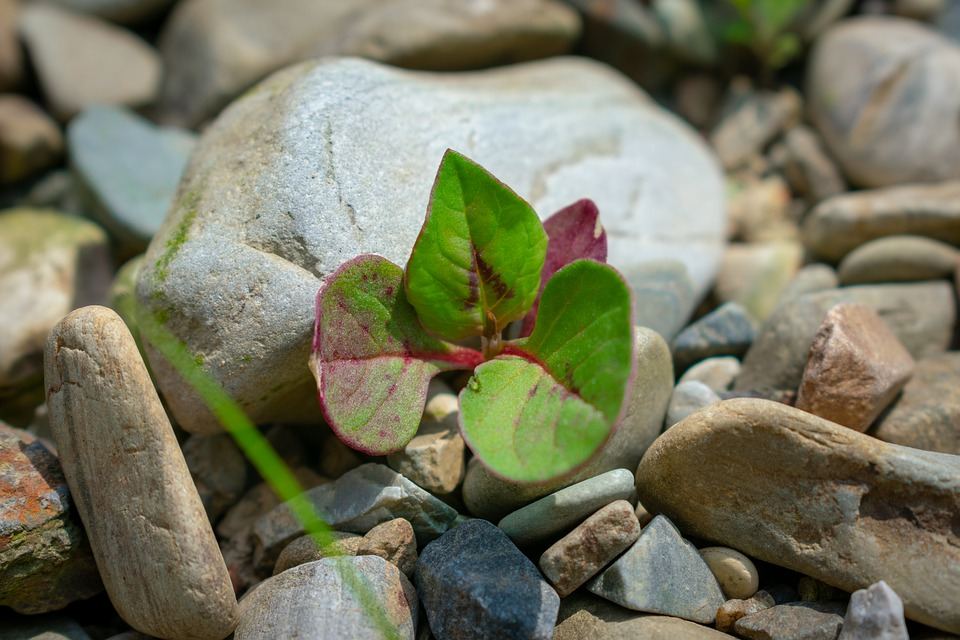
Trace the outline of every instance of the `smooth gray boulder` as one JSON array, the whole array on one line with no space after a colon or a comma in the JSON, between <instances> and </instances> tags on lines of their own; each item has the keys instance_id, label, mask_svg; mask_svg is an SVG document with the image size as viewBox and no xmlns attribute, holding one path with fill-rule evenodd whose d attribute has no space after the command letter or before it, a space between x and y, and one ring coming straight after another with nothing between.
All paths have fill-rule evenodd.
<instances>
[{"instance_id":1,"label":"smooth gray boulder","mask_svg":"<svg viewBox=\"0 0 960 640\"><path fill-rule=\"evenodd\" d=\"M648 263L674 259L686 269L700 296L713 278L724 245L724 190L717 162L693 130L660 108L632 83L600 63L574 58L553 59L470 74L441 74L405 71L358 59L326 59L304 63L277 73L237 100L206 130L188 164L174 207L150 246L138 280L137 299L175 334L255 422L292 420L317 423L321 420L313 380L306 366L314 325L314 299L322 280L346 260L371 251L404 265L422 224L436 170L445 149L454 148L476 160L528 200L543 218L582 197L595 198L609 236L609 262L628 274ZM180 425L194 433L215 433L221 428L177 375L152 352L149 336L144 336L157 381ZM647 302L637 295L638 309Z\"/></svg>"}]
</instances>

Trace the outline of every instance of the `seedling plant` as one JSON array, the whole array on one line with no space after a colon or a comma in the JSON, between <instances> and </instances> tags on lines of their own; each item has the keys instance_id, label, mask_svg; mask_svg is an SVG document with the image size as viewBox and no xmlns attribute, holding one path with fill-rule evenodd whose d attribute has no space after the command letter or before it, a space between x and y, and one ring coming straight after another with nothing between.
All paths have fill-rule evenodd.
<instances>
[{"instance_id":1,"label":"seedling plant","mask_svg":"<svg viewBox=\"0 0 960 640\"><path fill-rule=\"evenodd\" d=\"M310 361L325 418L340 439L353 448L377 456L400 450L415 436L423 411L430 378L447 370L473 370L472 377L460 393L459 428L472 452L496 475L515 482L542 482L574 471L598 452L615 430L626 407L625 399L633 378L632 302L629 288L619 274L606 263L606 237L593 202L581 199L542 223L531 206L482 167L455 151L448 150L441 161L423 225L405 269L377 255L362 255L341 265L324 283L317 295L315 331ZM521 323L520 338L507 340L504 333L512 322ZM463 344L479 338L479 349Z\"/></svg>"}]
</instances>

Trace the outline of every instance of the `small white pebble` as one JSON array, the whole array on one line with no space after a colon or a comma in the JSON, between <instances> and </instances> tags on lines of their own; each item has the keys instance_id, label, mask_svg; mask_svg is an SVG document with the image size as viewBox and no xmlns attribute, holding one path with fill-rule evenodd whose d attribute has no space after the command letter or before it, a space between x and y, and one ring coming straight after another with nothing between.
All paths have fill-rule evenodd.
<instances>
[{"instance_id":1,"label":"small white pebble","mask_svg":"<svg viewBox=\"0 0 960 640\"><path fill-rule=\"evenodd\" d=\"M728 599L747 599L754 595L758 589L759 583L759 574L754 564L748 557L736 550L725 547L707 547L700 550L700 555L714 574Z\"/></svg>"}]
</instances>

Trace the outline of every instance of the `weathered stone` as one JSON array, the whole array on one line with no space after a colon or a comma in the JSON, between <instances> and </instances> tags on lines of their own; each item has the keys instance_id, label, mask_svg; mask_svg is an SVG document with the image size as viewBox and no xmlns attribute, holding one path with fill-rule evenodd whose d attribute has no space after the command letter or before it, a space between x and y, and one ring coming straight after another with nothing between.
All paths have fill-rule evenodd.
<instances>
[{"instance_id":1,"label":"weathered stone","mask_svg":"<svg viewBox=\"0 0 960 640\"><path fill-rule=\"evenodd\" d=\"M739 373L741 368L740 362L737 358L729 356L722 356L705 359L687 369L678 380L678 385L685 382L701 382L716 393L728 390Z\"/></svg>"},{"instance_id":2,"label":"weathered stone","mask_svg":"<svg viewBox=\"0 0 960 640\"><path fill-rule=\"evenodd\" d=\"M417 559L417 541L411 524L403 518L396 518L373 527L362 539L358 545L356 555L376 555L395 565L406 577L412 577Z\"/></svg>"},{"instance_id":3,"label":"weathered stone","mask_svg":"<svg viewBox=\"0 0 960 640\"><path fill-rule=\"evenodd\" d=\"M635 308L646 311L652 302L640 294L644 281L631 279L630 269L670 259L682 267L694 286L692 303L709 288L723 245L723 190L716 164L705 145L687 126L652 104L634 85L602 65L582 59L558 58L471 74L435 74L406 71L355 59L324 59L285 69L243 96L206 130L191 159L170 214L151 244L138 282L137 299L175 334L255 422L280 421L320 423L315 384L305 367L313 333L315 296L322 280L343 262L362 253L375 253L404 264L421 225L438 164L448 145L466 153L527 199L544 218L581 197L595 198L608 233L609 260L637 291ZM179 423L191 433L217 432L220 426L180 377L157 357L154 367L159 385ZM636 185L649 185L639 197Z\"/></svg>"},{"instance_id":4,"label":"weathered stone","mask_svg":"<svg viewBox=\"0 0 960 640\"><path fill-rule=\"evenodd\" d=\"M690 325L675 338L672 344L672 352L676 371L683 372L692 365L708 357L729 356L741 357L753 342L757 331L757 324L750 314L741 304L728 301Z\"/></svg>"},{"instance_id":5,"label":"weathered stone","mask_svg":"<svg viewBox=\"0 0 960 640\"><path fill-rule=\"evenodd\" d=\"M886 442L925 450L960 455L960 398L957 394L960 387L960 352L953 351L926 357L917 362L912 376L889 411L879 418L868 433Z\"/></svg>"},{"instance_id":6,"label":"weathered stone","mask_svg":"<svg viewBox=\"0 0 960 640\"><path fill-rule=\"evenodd\" d=\"M416 484L437 495L446 495L452 493L459 485L465 475L465 445L457 427L456 416L443 421L423 420L416 435L402 450L388 455L386 464Z\"/></svg>"},{"instance_id":7,"label":"weathered stone","mask_svg":"<svg viewBox=\"0 0 960 640\"><path fill-rule=\"evenodd\" d=\"M670 640L678 639L689 640L730 640L730 637L717 631L689 621L674 617L644 614L629 610L581 590L562 601L554 640Z\"/></svg>"},{"instance_id":8,"label":"weathered stone","mask_svg":"<svg viewBox=\"0 0 960 640\"><path fill-rule=\"evenodd\" d=\"M866 243L847 254L838 266L838 275L843 285L944 279L952 278L960 262L960 250L943 242L919 236L897 235L877 239Z\"/></svg>"},{"instance_id":9,"label":"weathered stone","mask_svg":"<svg viewBox=\"0 0 960 640\"><path fill-rule=\"evenodd\" d=\"M767 91L758 91L740 92L737 104L728 106L728 111L711 133L711 141L724 168L728 170L738 168L760 153L773 138L800 120L803 105L797 92L791 88L786 88L777 92Z\"/></svg>"},{"instance_id":10,"label":"weathered stone","mask_svg":"<svg viewBox=\"0 0 960 640\"><path fill-rule=\"evenodd\" d=\"M446 531L457 517L457 511L384 465L368 463L346 473L335 482L321 485L305 492L306 497L328 525L333 529L361 534L366 533L377 525L395 518L404 518L412 524L417 540L424 543L434 539ZM294 516L288 504L284 503L259 518L254 525L255 561L257 566L269 570L274 564L282 548L293 539L305 533L302 525Z\"/></svg>"},{"instance_id":11,"label":"weathered stone","mask_svg":"<svg viewBox=\"0 0 960 640\"><path fill-rule=\"evenodd\" d=\"M914 368L914 360L878 314L868 308L855 304L840 304L830 310L814 337L796 401L796 407L863 433L899 393L910 377Z\"/></svg>"},{"instance_id":12,"label":"weathered stone","mask_svg":"<svg viewBox=\"0 0 960 640\"><path fill-rule=\"evenodd\" d=\"M946 350L950 343L956 315L954 295L949 282L932 282L902 284L860 285L805 294L792 299L779 306L761 328L755 341L743 360L741 373L734 385L734 390L773 389L796 389L800 385L809 354L809 348L817 331L831 308L839 304L860 304L878 313L914 359Z\"/></svg>"},{"instance_id":13,"label":"weathered stone","mask_svg":"<svg viewBox=\"0 0 960 640\"><path fill-rule=\"evenodd\" d=\"M825 151L821 139L813 129L803 125L799 125L792 128L784 135L783 142L786 152L785 165L783 169L792 189L814 203L845 191L846 187L843 178L834 162Z\"/></svg>"},{"instance_id":14,"label":"weathered stone","mask_svg":"<svg viewBox=\"0 0 960 640\"><path fill-rule=\"evenodd\" d=\"M11 184L35 174L56 164L60 158L64 147L64 141L58 125L42 110L32 102L18 95L0 95L0 184Z\"/></svg>"},{"instance_id":15,"label":"weathered stone","mask_svg":"<svg viewBox=\"0 0 960 640\"><path fill-rule=\"evenodd\" d=\"M272 575L278 575L293 567L317 561L327 557L342 555L356 556L362 537L357 534L333 531L328 538L305 535L295 539L284 547L279 556L273 569ZM328 549L324 545L330 542L336 543L336 549Z\"/></svg>"},{"instance_id":16,"label":"weathered stone","mask_svg":"<svg viewBox=\"0 0 960 640\"><path fill-rule=\"evenodd\" d=\"M561 597L566 597L598 572L621 553L631 546L639 536L641 527L632 505L624 500L617 500L600 509L544 552L539 559L539 567Z\"/></svg>"},{"instance_id":17,"label":"weathered stone","mask_svg":"<svg viewBox=\"0 0 960 640\"><path fill-rule=\"evenodd\" d=\"M550 0L495 1L481 5L445 0L434 0L428 3L405 0L350 0L338 2L313 2L309 0L286 0L282 12L269 9L264 5L247 5L237 0L199 0L177 6L158 39L167 72L160 100L159 117L167 123L193 127L223 108L230 100L271 73L293 63L325 56L358 56L404 67L443 70L471 69L561 54L568 50L579 33L580 25L577 16L561 3Z\"/></svg>"},{"instance_id":18,"label":"weathered stone","mask_svg":"<svg viewBox=\"0 0 960 640\"><path fill-rule=\"evenodd\" d=\"M954 598L960 579L960 552L956 533L960 528L960 458L891 445L791 407L763 400L743 399L719 403L694 414L662 435L646 454L637 471L637 489L641 500L650 510L670 516L687 534L737 548L751 557L789 568L851 592L883 579L901 596L908 617L946 631L960 630L960 614Z\"/></svg>"},{"instance_id":19,"label":"weathered stone","mask_svg":"<svg viewBox=\"0 0 960 640\"><path fill-rule=\"evenodd\" d=\"M754 564L748 557L734 549L723 547L706 547L699 550L701 556L715 576L727 599L746 599L752 597L757 591L759 583L759 574Z\"/></svg>"},{"instance_id":20,"label":"weathered stone","mask_svg":"<svg viewBox=\"0 0 960 640\"><path fill-rule=\"evenodd\" d=\"M856 248L878 238L899 235L915 235L937 239L952 245L960 245L960 180L928 185L906 185L844 193L824 200L815 207L804 220L802 231L804 244L810 251L826 260L838 261Z\"/></svg>"},{"instance_id":21,"label":"weathered stone","mask_svg":"<svg viewBox=\"0 0 960 640\"><path fill-rule=\"evenodd\" d=\"M601 508L617 500L626 500L633 495L632 473L625 469L616 469L559 490L511 513L499 521L498 526L517 546L524 546L565 532Z\"/></svg>"},{"instance_id":22,"label":"weathered stone","mask_svg":"<svg viewBox=\"0 0 960 640\"><path fill-rule=\"evenodd\" d=\"M475 638L499 638L505 640L547 640L552 637L561 600L539 573L533 563L516 548L502 531L485 520L473 519L456 526L424 549L417 563L414 580L432 631L439 640L463 640Z\"/></svg>"},{"instance_id":23,"label":"weathered stone","mask_svg":"<svg viewBox=\"0 0 960 640\"><path fill-rule=\"evenodd\" d=\"M418 614L418 601L415 589L395 566L376 556L342 557L327 558L294 567L261 583L243 598L240 605L240 617L234 636L235 640L275 640L279 638L297 638L305 640L361 640L384 637L384 633L370 612L370 607L378 605L385 616L386 622L399 638L414 640ZM351 586L362 580L365 588L362 593L356 594ZM352 580L345 577L345 572L353 572Z\"/></svg>"},{"instance_id":24,"label":"weathered stone","mask_svg":"<svg viewBox=\"0 0 960 640\"><path fill-rule=\"evenodd\" d=\"M738 620L744 617L771 607L776 604L774 598L767 591L761 590L748 599L732 599L727 601L719 607L715 621L715 625L718 630L732 635L735 629L735 625Z\"/></svg>"},{"instance_id":25,"label":"weathered stone","mask_svg":"<svg viewBox=\"0 0 960 640\"><path fill-rule=\"evenodd\" d=\"M903 605L899 596L882 580L865 589L856 591L851 596L838 640L908 640L909 637L904 619Z\"/></svg>"},{"instance_id":26,"label":"weathered stone","mask_svg":"<svg viewBox=\"0 0 960 640\"><path fill-rule=\"evenodd\" d=\"M697 381L679 382L674 390L665 416L664 427L668 428L685 418L692 413L702 408L721 400L720 396L705 384Z\"/></svg>"},{"instance_id":27,"label":"weathered stone","mask_svg":"<svg viewBox=\"0 0 960 640\"><path fill-rule=\"evenodd\" d=\"M496 521L522 506L565 487L615 469L634 469L649 446L660 433L666 408L673 389L674 378L671 356L667 344L655 331L638 326L634 332L634 347L637 359L636 377L629 406L620 426L600 453L580 471L561 480L540 485L513 484L492 476L474 457L469 463L463 486L463 498L468 510L474 516Z\"/></svg>"},{"instance_id":28,"label":"weathered stone","mask_svg":"<svg viewBox=\"0 0 960 640\"><path fill-rule=\"evenodd\" d=\"M163 638L219 640L231 632L236 623L237 607L229 575L172 429L130 333L115 312L103 307L86 307L69 314L56 325L48 337L44 367L51 426L67 482L89 538L106 589L120 616L136 629Z\"/></svg>"},{"instance_id":29,"label":"weathered stone","mask_svg":"<svg viewBox=\"0 0 960 640\"><path fill-rule=\"evenodd\" d=\"M183 455L209 520L213 523L240 498L246 485L247 475L247 462L242 452L235 443L231 434L220 434L215 436L191 436L182 445Z\"/></svg>"},{"instance_id":30,"label":"weathered stone","mask_svg":"<svg viewBox=\"0 0 960 640\"><path fill-rule=\"evenodd\" d=\"M46 4L47 3L26 3L21 12L18 25L20 35L26 46L52 113L64 122L85 107L96 104L103 105L142 106L152 103L158 93L162 70L159 56L147 43L131 32L111 25L96 18Z\"/></svg>"},{"instance_id":31,"label":"weathered stone","mask_svg":"<svg viewBox=\"0 0 960 640\"><path fill-rule=\"evenodd\" d=\"M182 130L157 128L148 121L125 109L109 107L89 107L70 122L67 131L71 169L76 177L89 214L109 230L127 255L143 252L163 221L172 202L182 173L195 140L193 134Z\"/></svg>"},{"instance_id":32,"label":"weathered stone","mask_svg":"<svg viewBox=\"0 0 960 640\"><path fill-rule=\"evenodd\" d=\"M912 182L933 182L960 177L960 135L954 126L960 109L960 84L943 84L934 79L953 76L960 65L960 49L949 40L909 19L874 16L844 20L827 31L816 42L809 56L806 86L808 116L820 132L849 179L858 186L873 187Z\"/></svg>"},{"instance_id":33,"label":"weathered stone","mask_svg":"<svg viewBox=\"0 0 960 640\"><path fill-rule=\"evenodd\" d=\"M86 536L71 505L69 491L57 458L37 439L25 431L12 428L0 422L0 560L0 603L20 613L33 615L61 609L71 602L88 598L100 593L103 588Z\"/></svg>"},{"instance_id":34,"label":"weathered stone","mask_svg":"<svg viewBox=\"0 0 960 640\"><path fill-rule=\"evenodd\" d=\"M735 623L735 634L750 640L770 640L774 638L781 640L835 640L843 622L844 607L841 603L800 602L777 605L744 617Z\"/></svg>"},{"instance_id":35,"label":"weathered stone","mask_svg":"<svg viewBox=\"0 0 960 640\"><path fill-rule=\"evenodd\" d=\"M25 420L15 422L25 424L43 398L42 385L43 350L47 335L57 321L77 306L104 303L112 274L110 251L107 235L95 224L47 210L11 209L0 214L0 315L0 414L7 413L4 404L25 399L31 403L25 410Z\"/></svg>"},{"instance_id":36,"label":"weathered stone","mask_svg":"<svg viewBox=\"0 0 960 640\"><path fill-rule=\"evenodd\" d=\"M736 244L728 246L724 254L715 285L715 294L721 302L737 302L744 306L753 318L760 322L766 320L781 299L788 284L797 273L802 261L803 249L798 242L777 242L756 244Z\"/></svg>"},{"instance_id":37,"label":"weathered stone","mask_svg":"<svg viewBox=\"0 0 960 640\"><path fill-rule=\"evenodd\" d=\"M659 514L651 523L644 527L637 542L612 565L586 585L589 591L630 609L679 617L703 624L713 624L718 609L724 602L723 593L714 575L691 543L684 539L670 520Z\"/></svg>"}]
</instances>

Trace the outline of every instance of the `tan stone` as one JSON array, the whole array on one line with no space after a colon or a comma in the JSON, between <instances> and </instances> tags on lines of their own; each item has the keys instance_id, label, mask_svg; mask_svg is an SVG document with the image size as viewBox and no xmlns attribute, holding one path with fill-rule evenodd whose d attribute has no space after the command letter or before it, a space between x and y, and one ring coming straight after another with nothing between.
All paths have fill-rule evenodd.
<instances>
[{"instance_id":1,"label":"tan stone","mask_svg":"<svg viewBox=\"0 0 960 640\"><path fill-rule=\"evenodd\" d=\"M273 575L277 575L293 567L319 560L325 557L332 557L338 555L358 555L358 548L363 538L357 534L334 531L330 533L330 538L323 538L310 535L304 535L294 540L284 547L279 556L273 569ZM323 545L331 542L335 543L335 548L328 548Z\"/></svg>"},{"instance_id":2,"label":"tan stone","mask_svg":"<svg viewBox=\"0 0 960 640\"><path fill-rule=\"evenodd\" d=\"M56 164L62 154L64 146L63 136L57 123L35 104L19 95L0 95L0 184L10 184L31 176Z\"/></svg>"},{"instance_id":3,"label":"tan stone","mask_svg":"<svg viewBox=\"0 0 960 640\"><path fill-rule=\"evenodd\" d=\"M886 443L789 406L758 399L734 399L709 406L669 429L651 446L637 470L637 490L640 500L652 511L668 516L686 534L736 548L749 555L811 576L847 591L865 588L883 578L902 598L907 617L946 631L960 632L960 612L955 603L960 581L960 457L917 450Z\"/></svg>"},{"instance_id":4,"label":"tan stone","mask_svg":"<svg viewBox=\"0 0 960 640\"><path fill-rule=\"evenodd\" d=\"M165 639L192 640L222 640L237 624L237 606L227 569L173 431L133 339L119 315L104 307L85 307L67 315L51 331L46 348L44 366L50 422L64 472L90 541L106 589L120 616L137 630Z\"/></svg>"},{"instance_id":5,"label":"tan stone","mask_svg":"<svg viewBox=\"0 0 960 640\"><path fill-rule=\"evenodd\" d=\"M840 304L831 309L815 335L796 401L796 407L863 433L902 389L913 372L914 360L880 316L869 308L855 304Z\"/></svg>"},{"instance_id":6,"label":"tan stone","mask_svg":"<svg viewBox=\"0 0 960 640\"><path fill-rule=\"evenodd\" d=\"M423 488L437 495L446 495L454 491L463 479L466 467L465 458L465 444L457 426L456 413L451 418L442 421L424 420L413 439L401 450L391 454L386 458L389 466Z\"/></svg>"},{"instance_id":7,"label":"tan stone","mask_svg":"<svg viewBox=\"0 0 960 640\"><path fill-rule=\"evenodd\" d=\"M730 640L730 636L705 626L676 617L644 614L629 610L603 599L581 591L563 600L554 634L554 640L705 640Z\"/></svg>"},{"instance_id":8,"label":"tan stone","mask_svg":"<svg viewBox=\"0 0 960 640\"><path fill-rule=\"evenodd\" d=\"M538 563L541 570L561 597L567 596L597 573L635 542L639 536L641 528L633 507L627 500L617 500L600 509L542 554Z\"/></svg>"},{"instance_id":9,"label":"tan stone","mask_svg":"<svg viewBox=\"0 0 960 640\"><path fill-rule=\"evenodd\" d=\"M699 550L701 556L715 576L727 598L745 599L751 597L757 591L759 583L759 574L753 562L748 557L736 550L726 547L706 547Z\"/></svg>"},{"instance_id":10,"label":"tan stone","mask_svg":"<svg viewBox=\"0 0 960 640\"><path fill-rule=\"evenodd\" d=\"M946 279L952 278L960 262L960 250L944 242L920 236L896 235L873 240L858 247L845 256L838 266L839 281L844 285Z\"/></svg>"},{"instance_id":11,"label":"tan stone","mask_svg":"<svg viewBox=\"0 0 960 640\"><path fill-rule=\"evenodd\" d=\"M407 578L412 576L417 560L417 542L412 525L409 521L403 518L397 518L380 524L365 534L358 544L356 555L376 555L383 558L398 568Z\"/></svg>"},{"instance_id":12,"label":"tan stone","mask_svg":"<svg viewBox=\"0 0 960 640\"><path fill-rule=\"evenodd\" d=\"M714 626L719 630L732 635L737 621L742 618L774 606L776 603L772 595L762 590L756 592L753 596L747 599L732 599L725 602L718 610Z\"/></svg>"}]
</instances>

